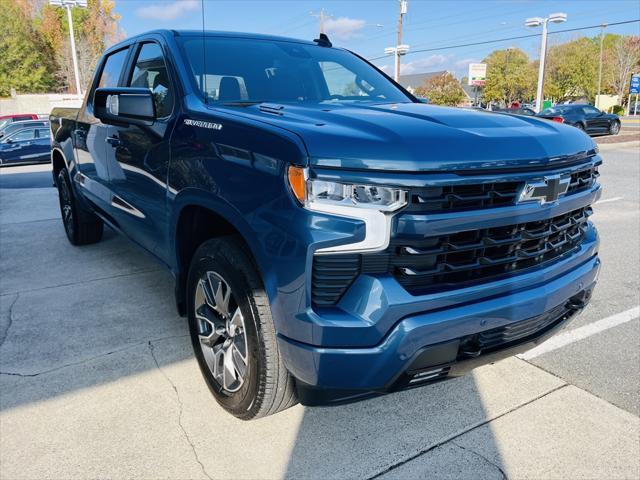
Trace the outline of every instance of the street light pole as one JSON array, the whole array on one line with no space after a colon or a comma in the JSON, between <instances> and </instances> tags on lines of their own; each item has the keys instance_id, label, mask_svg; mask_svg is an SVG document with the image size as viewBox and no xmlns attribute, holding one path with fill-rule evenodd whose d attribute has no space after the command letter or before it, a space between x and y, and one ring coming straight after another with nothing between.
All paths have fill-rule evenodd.
<instances>
[{"instance_id":1,"label":"street light pole","mask_svg":"<svg viewBox=\"0 0 640 480\"><path fill-rule=\"evenodd\" d=\"M601 86L602 78L603 56L603 50L604 32L607 24L601 24L600 45L599 65L598 84L596 100L596 108L600 108L600 102Z\"/></svg>"},{"instance_id":2,"label":"street light pole","mask_svg":"<svg viewBox=\"0 0 640 480\"><path fill-rule=\"evenodd\" d=\"M74 72L76 87L76 92L78 97L82 98L81 84L80 79L75 40L73 29L73 22L71 9L74 7L87 7L87 0L49 0L50 5L60 7L66 8L69 27L70 43Z\"/></svg>"},{"instance_id":3,"label":"street light pole","mask_svg":"<svg viewBox=\"0 0 640 480\"><path fill-rule=\"evenodd\" d=\"M540 59L536 99L535 112L540 112L542 108L544 80L548 30L548 22L557 23L561 23L567 21L567 15L564 13L554 13L545 18L536 17L527 19L524 25L531 27L543 26L540 54Z\"/></svg>"},{"instance_id":4,"label":"street light pole","mask_svg":"<svg viewBox=\"0 0 640 480\"><path fill-rule=\"evenodd\" d=\"M70 42L72 54L73 63L76 88L77 96L82 97L78 64L73 27L73 23L71 10L71 6L68 4L64 7L66 7L69 26L70 38Z\"/></svg>"},{"instance_id":5,"label":"street light pole","mask_svg":"<svg viewBox=\"0 0 640 480\"><path fill-rule=\"evenodd\" d=\"M548 19L544 19L543 26L542 37L540 55L539 65L538 80L536 98L536 103L535 108L536 112L540 112L542 108L543 96L543 90L545 70L546 51L547 45Z\"/></svg>"}]
</instances>

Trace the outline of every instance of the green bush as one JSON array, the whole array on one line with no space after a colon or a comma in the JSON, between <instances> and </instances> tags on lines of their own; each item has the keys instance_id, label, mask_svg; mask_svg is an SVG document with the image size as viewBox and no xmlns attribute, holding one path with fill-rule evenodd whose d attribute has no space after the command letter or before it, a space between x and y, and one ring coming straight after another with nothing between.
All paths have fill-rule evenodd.
<instances>
[{"instance_id":1,"label":"green bush","mask_svg":"<svg viewBox=\"0 0 640 480\"><path fill-rule=\"evenodd\" d=\"M625 112L625 108L620 105L614 105L612 108L612 113L618 115L623 115Z\"/></svg>"}]
</instances>

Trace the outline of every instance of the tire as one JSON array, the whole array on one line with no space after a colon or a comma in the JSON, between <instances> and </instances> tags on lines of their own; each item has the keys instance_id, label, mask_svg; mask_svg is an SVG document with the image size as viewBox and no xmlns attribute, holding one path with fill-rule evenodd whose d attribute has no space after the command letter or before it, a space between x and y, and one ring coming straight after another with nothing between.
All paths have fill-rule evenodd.
<instances>
[{"instance_id":1,"label":"tire","mask_svg":"<svg viewBox=\"0 0 640 480\"><path fill-rule=\"evenodd\" d=\"M60 210L66 234L70 243L77 246L95 243L101 239L103 232L103 223L94 213L87 210L80 205L75 196L67 169L63 168L56 178L56 184L58 191Z\"/></svg>"},{"instance_id":2,"label":"tire","mask_svg":"<svg viewBox=\"0 0 640 480\"><path fill-rule=\"evenodd\" d=\"M609 134L612 135L616 135L620 132L620 128L621 126L619 121L612 121L609 127Z\"/></svg>"},{"instance_id":3,"label":"tire","mask_svg":"<svg viewBox=\"0 0 640 480\"><path fill-rule=\"evenodd\" d=\"M575 127L584 132L586 132L585 126L581 123L577 123L576 122Z\"/></svg>"},{"instance_id":4,"label":"tire","mask_svg":"<svg viewBox=\"0 0 640 480\"><path fill-rule=\"evenodd\" d=\"M188 317L190 334L196 358L207 385L217 401L226 411L243 420L248 420L267 416L289 408L297 403L294 380L285 367L279 352L269 301L257 271L249 255L240 247L242 240L236 236L227 236L206 241L197 250L191 262L187 282Z\"/></svg>"}]
</instances>

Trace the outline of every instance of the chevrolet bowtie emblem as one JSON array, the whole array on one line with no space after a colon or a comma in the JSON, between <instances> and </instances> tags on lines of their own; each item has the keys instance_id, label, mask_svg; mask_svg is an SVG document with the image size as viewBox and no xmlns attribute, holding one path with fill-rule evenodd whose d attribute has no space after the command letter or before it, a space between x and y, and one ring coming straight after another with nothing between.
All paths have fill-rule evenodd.
<instances>
[{"instance_id":1,"label":"chevrolet bowtie emblem","mask_svg":"<svg viewBox=\"0 0 640 480\"><path fill-rule=\"evenodd\" d=\"M553 175L545 177L543 180L526 183L518 199L518 203L529 201L539 201L543 204L558 201L559 197L567 192L570 182L570 176Z\"/></svg>"}]
</instances>

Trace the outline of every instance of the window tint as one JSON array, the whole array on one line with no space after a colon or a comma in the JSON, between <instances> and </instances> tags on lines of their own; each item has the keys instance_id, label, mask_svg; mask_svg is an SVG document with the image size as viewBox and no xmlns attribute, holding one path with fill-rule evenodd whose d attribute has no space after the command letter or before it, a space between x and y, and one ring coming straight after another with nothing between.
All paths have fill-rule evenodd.
<instances>
[{"instance_id":1,"label":"window tint","mask_svg":"<svg viewBox=\"0 0 640 480\"><path fill-rule=\"evenodd\" d=\"M35 129L24 129L14 134L11 138L12 141L17 142L22 141L33 140L35 137Z\"/></svg>"},{"instance_id":2,"label":"window tint","mask_svg":"<svg viewBox=\"0 0 640 480\"><path fill-rule=\"evenodd\" d=\"M104 65L98 85L98 87L114 87L118 86L118 80L128 53L128 48L125 48L108 56Z\"/></svg>"},{"instance_id":3,"label":"window tint","mask_svg":"<svg viewBox=\"0 0 640 480\"><path fill-rule=\"evenodd\" d=\"M329 91L329 95L341 97L350 97L367 96L368 92L356 84L356 73L335 62L320 62L320 66L326 84ZM362 86L371 89L367 83Z\"/></svg>"},{"instance_id":4,"label":"window tint","mask_svg":"<svg viewBox=\"0 0 640 480\"><path fill-rule=\"evenodd\" d=\"M41 128L37 130L38 132L38 138L48 138L50 137L50 133L49 129L45 128Z\"/></svg>"},{"instance_id":5,"label":"window tint","mask_svg":"<svg viewBox=\"0 0 640 480\"><path fill-rule=\"evenodd\" d=\"M583 106L583 111L588 114L595 114L600 113L600 111L594 107L590 106L585 106L584 108Z\"/></svg>"},{"instance_id":6,"label":"window tint","mask_svg":"<svg viewBox=\"0 0 640 480\"><path fill-rule=\"evenodd\" d=\"M190 67L195 83L209 100L230 103L239 101L254 102L369 102L383 103L412 101L407 96L377 70L356 56L344 50L304 43L238 38L185 36L175 38L181 43L184 57Z\"/></svg>"},{"instance_id":7,"label":"window tint","mask_svg":"<svg viewBox=\"0 0 640 480\"><path fill-rule=\"evenodd\" d=\"M173 107L173 88L170 82L165 61L160 46L155 43L145 43L140 49L129 86L140 88L149 88L153 94L157 116L161 118L170 115Z\"/></svg>"}]
</instances>

